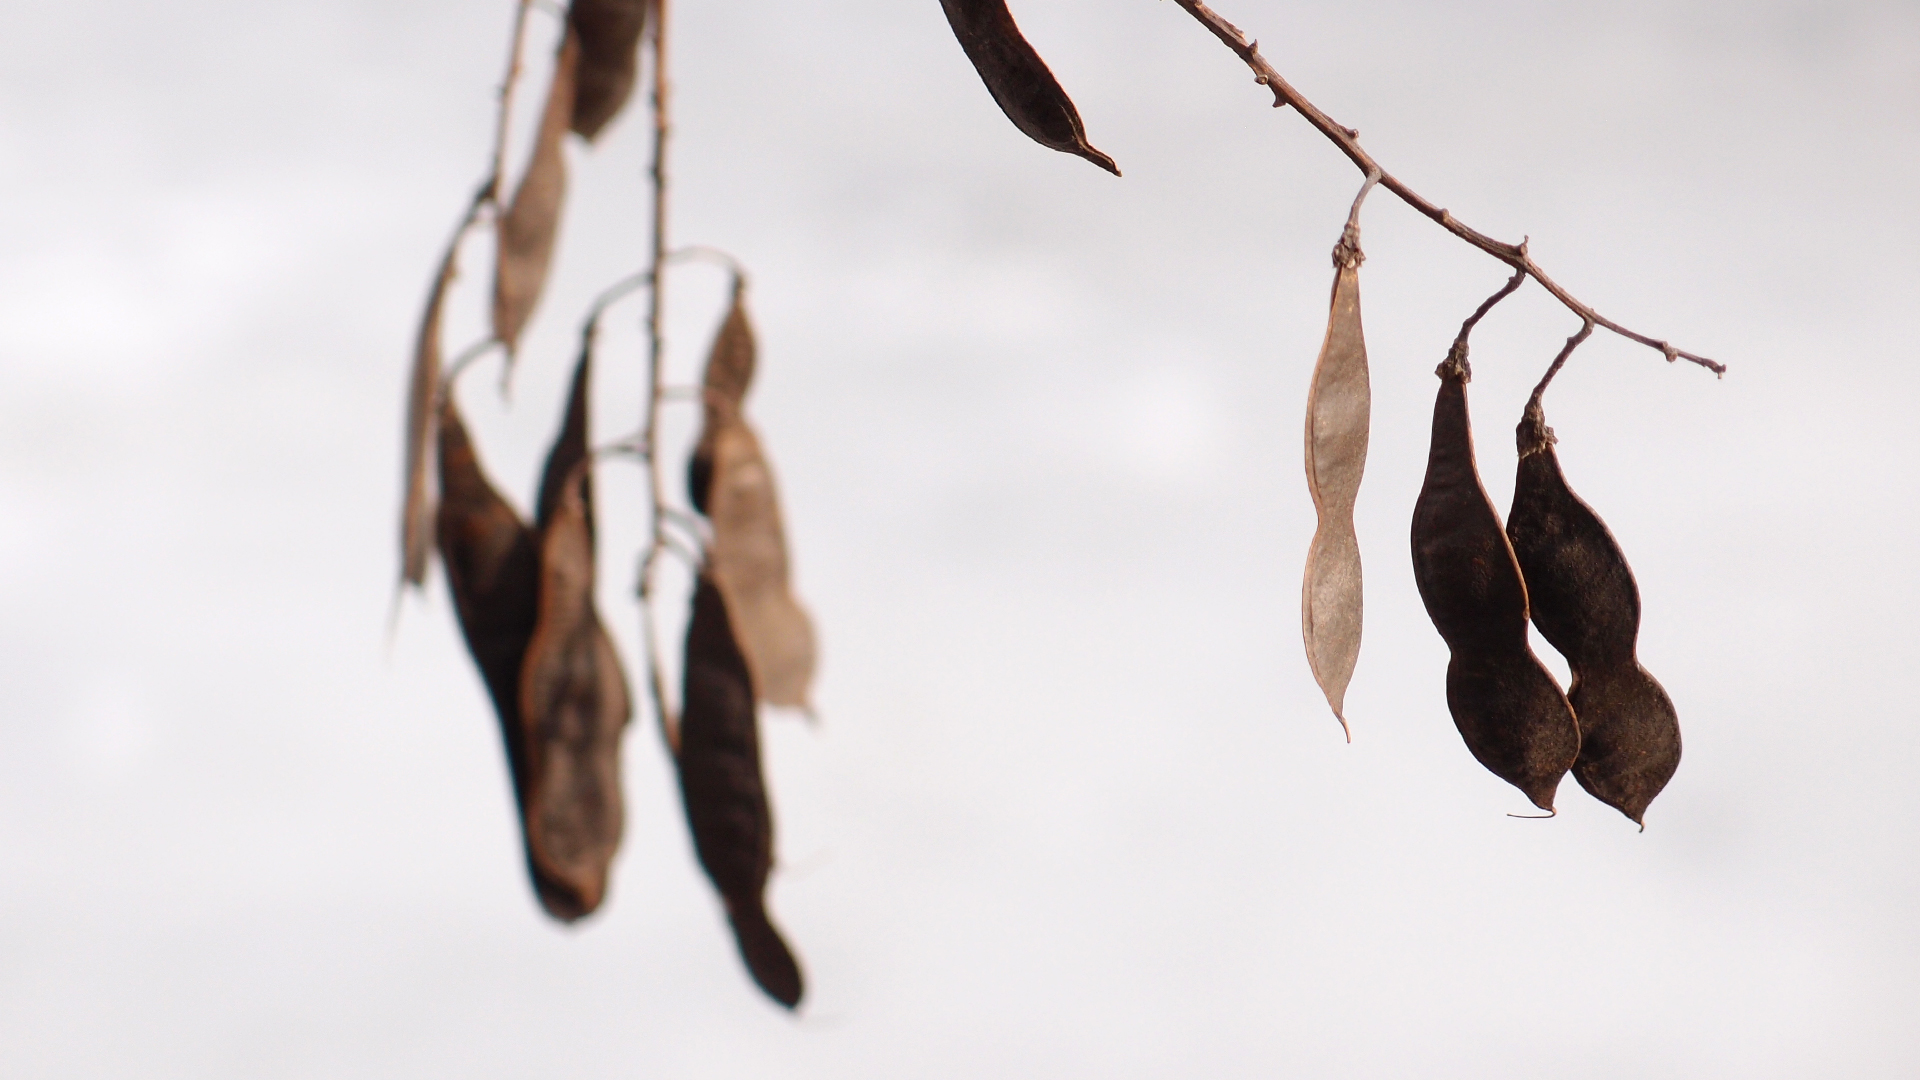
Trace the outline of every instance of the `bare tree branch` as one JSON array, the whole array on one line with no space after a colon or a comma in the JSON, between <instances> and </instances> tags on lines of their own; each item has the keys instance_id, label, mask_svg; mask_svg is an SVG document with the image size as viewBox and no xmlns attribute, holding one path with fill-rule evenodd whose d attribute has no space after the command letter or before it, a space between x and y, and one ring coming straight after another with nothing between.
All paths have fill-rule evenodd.
<instances>
[{"instance_id":1,"label":"bare tree branch","mask_svg":"<svg viewBox=\"0 0 1920 1080\"><path fill-rule=\"evenodd\" d=\"M1275 107L1290 106L1340 149L1360 169L1417 211L1468 243L1533 278L1576 315L1628 339L1662 352L1669 361L1684 359L1723 375L1725 365L1622 326L1604 317L1551 279L1527 253L1525 240L1518 245L1501 242L1461 223L1447 210L1433 204L1391 174L1384 171L1359 144L1359 131L1337 124L1290 85L1260 53L1256 43L1200 0L1175 0L1255 71L1256 81L1273 92Z\"/></svg>"},{"instance_id":2,"label":"bare tree branch","mask_svg":"<svg viewBox=\"0 0 1920 1080\"><path fill-rule=\"evenodd\" d=\"M652 248L648 280L652 283L647 317L648 371L647 395L638 448L648 471L650 498L648 538L640 560L638 594L649 689L665 742L671 754L679 755L679 720L670 707L657 641L652 603L654 571L659 558L671 539L665 531L669 509L665 503L664 474L657 449L659 411L665 392L662 270L668 259L666 242L667 152L670 130L666 46L667 0L653 0L653 17L649 22L654 58L652 95L653 141L650 175L652 194Z\"/></svg>"}]
</instances>

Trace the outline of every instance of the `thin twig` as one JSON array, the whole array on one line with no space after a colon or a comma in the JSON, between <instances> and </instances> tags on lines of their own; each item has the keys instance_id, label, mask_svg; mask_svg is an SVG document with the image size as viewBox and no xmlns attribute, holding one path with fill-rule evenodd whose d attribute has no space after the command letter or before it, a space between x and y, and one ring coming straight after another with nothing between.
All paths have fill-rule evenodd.
<instances>
[{"instance_id":1,"label":"thin twig","mask_svg":"<svg viewBox=\"0 0 1920 1080\"><path fill-rule=\"evenodd\" d=\"M589 306L587 315L583 322L583 334L597 332L597 323L607 308L634 292L651 284L654 276L652 270L641 270L619 280L602 291Z\"/></svg>"},{"instance_id":2,"label":"thin twig","mask_svg":"<svg viewBox=\"0 0 1920 1080\"><path fill-rule=\"evenodd\" d=\"M730 271L736 286L745 281L747 275L744 268L736 258L724 250L706 245L691 245L675 250L667 255L667 259L672 262L691 261L705 261L719 265Z\"/></svg>"},{"instance_id":3,"label":"thin twig","mask_svg":"<svg viewBox=\"0 0 1920 1080\"><path fill-rule=\"evenodd\" d=\"M638 591L649 689L668 751L678 756L679 723L668 702L663 664L657 647L652 601L654 571L661 552L670 541L665 529L664 473L657 453L658 421L665 384L662 271L668 256L666 244L667 152L670 129L666 52L666 0L653 0L653 18L649 22L653 53L652 111L654 124L650 173L652 201L652 245L649 276L652 283L647 318L648 387L639 440L640 452L647 463L650 493L648 538L640 561Z\"/></svg>"},{"instance_id":4,"label":"thin twig","mask_svg":"<svg viewBox=\"0 0 1920 1080\"><path fill-rule=\"evenodd\" d=\"M1464 321L1445 358L1436 370L1436 374L1444 378L1457 376L1463 380L1471 380L1471 371L1468 356L1468 341L1470 334L1479 321L1496 305L1519 288L1525 281L1528 275L1524 269L1520 269L1498 290L1479 305L1473 313Z\"/></svg>"},{"instance_id":5,"label":"thin twig","mask_svg":"<svg viewBox=\"0 0 1920 1080\"><path fill-rule=\"evenodd\" d=\"M521 58L527 18L533 0L518 0L510 45L507 70L501 84L491 174L483 188L486 200L497 207L506 172L505 163L513 92L521 70Z\"/></svg>"},{"instance_id":6,"label":"thin twig","mask_svg":"<svg viewBox=\"0 0 1920 1080\"><path fill-rule=\"evenodd\" d=\"M455 382L465 369L483 357L499 344L499 339L489 336L466 347L448 363L438 385L436 401L444 400L451 392Z\"/></svg>"},{"instance_id":7,"label":"thin twig","mask_svg":"<svg viewBox=\"0 0 1920 1080\"><path fill-rule=\"evenodd\" d=\"M1255 72L1257 82L1273 92L1275 107L1290 106L1340 149L1358 167L1414 209L1468 243L1532 277L1573 313L1628 339L1660 351L1668 360L1685 359L1722 375L1727 369L1720 363L1627 328L1604 317L1552 280L1527 253L1525 243L1515 245L1496 240L1457 221L1448 210L1434 205L1391 174L1384 171L1359 144L1359 132L1336 123L1289 84L1258 51L1258 47L1237 28L1199 0L1175 0L1244 61Z\"/></svg>"},{"instance_id":8,"label":"thin twig","mask_svg":"<svg viewBox=\"0 0 1920 1080\"><path fill-rule=\"evenodd\" d=\"M1594 320L1588 319L1583 322L1581 330L1569 338L1538 383L1529 398L1528 412L1540 412L1543 395L1550 383L1565 364L1575 349L1590 336L1594 328Z\"/></svg>"}]
</instances>

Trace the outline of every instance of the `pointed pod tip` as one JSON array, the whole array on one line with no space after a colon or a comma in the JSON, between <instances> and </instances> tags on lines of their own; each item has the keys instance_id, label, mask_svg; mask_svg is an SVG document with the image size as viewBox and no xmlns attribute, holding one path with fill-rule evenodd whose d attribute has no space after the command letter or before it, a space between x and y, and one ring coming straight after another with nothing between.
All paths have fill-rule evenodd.
<instances>
[{"instance_id":1,"label":"pointed pod tip","mask_svg":"<svg viewBox=\"0 0 1920 1080\"><path fill-rule=\"evenodd\" d=\"M1117 177L1122 175L1116 163L1112 158L1089 145L1082 143L1075 153L1092 162Z\"/></svg>"}]
</instances>

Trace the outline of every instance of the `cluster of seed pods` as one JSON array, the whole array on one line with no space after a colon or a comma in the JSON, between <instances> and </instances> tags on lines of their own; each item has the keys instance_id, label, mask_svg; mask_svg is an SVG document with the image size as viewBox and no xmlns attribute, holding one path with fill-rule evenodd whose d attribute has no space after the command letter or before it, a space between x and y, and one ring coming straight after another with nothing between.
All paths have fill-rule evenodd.
<instances>
[{"instance_id":1,"label":"cluster of seed pods","mask_svg":"<svg viewBox=\"0 0 1920 1080\"><path fill-rule=\"evenodd\" d=\"M1517 430L1518 467L1511 510L1504 528L1478 479L1467 402L1467 337L1475 322L1524 279L1520 273L1468 320L1436 374L1442 379L1435 407L1428 470L1412 523L1415 578L1429 614L1452 653L1446 681L1448 706L1468 747L1480 762L1551 813L1557 784L1569 769L1585 790L1644 827L1644 812L1677 770L1681 746L1676 710L1662 687L1637 661L1640 598L1629 564L1605 523L1566 483L1540 401L1547 385L1593 328L1590 323L1569 340L1531 396ZM1526 643L1528 620L1568 662L1573 681L1565 695Z\"/></svg>"},{"instance_id":2,"label":"cluster of seed pods","mask_svg":"<svg viewBox=\"0 0 1920 1080\"><path fill-rule=\"evenodd\" d=\"M594 140L630 98L638 67L637 45L658 17L658 0L572 0L529 157L509 200L500 164L476 196L436 272L415 346L406 421L406 491L402 515L402 584L423 588L434 549L445 566L459 625L495 708L509 767L529 877L541 906L558 921L574 922L601 907L624 828L620 751L633 703L621 661L595 607L595 535L588 419L599 305L585 328L562 423L546 458L532 523L523 520L487 478L452 392L460 367L495 346L512 362L549 276L565 194L567 132ZM756 364L754 338L737 278L731 304L707 361L703 429L689 466L693 503L712 523L698 567L686 645L683 717L664 717L698 859L719 892L749 973L770 997L792 1009L804 993L800 967L768 916L763 895L772 866L772 818L761 770L756 714L761 703L807 708L816 650L811 622L791 592L784 531L770 468L741 407ZM496 239L489 339L442 372L441 321L463 237L491 205Z\"/></svg>"},{"instance_id":3,"label":"cluster of seed pods","mask_svg":"<svg viewBox=\"0 0 1920 1080\"><path fill-rule=\"evenodd\" d=\"M571 922L596 910L604 898L610 864L620 842L623 820L619 760L620 736L631 714L630 696L618 657L593 605L594 549L585 419L591 357L584 352L576 369L562 430L546 460L535 523L526 525L486 479L450 391L443 395L439 425L441 499L437 515L437 539L462 631L495 705L507 751L530 874L541 904L556 918Z\"/></svg>"}]
</instances>

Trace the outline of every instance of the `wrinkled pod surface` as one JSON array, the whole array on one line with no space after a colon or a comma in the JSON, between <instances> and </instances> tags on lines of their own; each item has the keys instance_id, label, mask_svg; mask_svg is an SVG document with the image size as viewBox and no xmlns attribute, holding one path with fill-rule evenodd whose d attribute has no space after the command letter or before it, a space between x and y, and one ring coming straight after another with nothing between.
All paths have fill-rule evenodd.
<instances>
[{"instance_id":1,"label":"wrinkled pod surface","mask_svg":"<svg viewBox=\"0 0 1920 1080\"><path fill-rule=\"evenodd\" d=\"M1448 707L1469 750L1488 770L1520 789L1536 806L1552 812L1555 790L1578 754L1580 738L1572 706L1527 644L1528 596L1521 572L1497 513L1483 487L1476 468L1465 385L1470 376L1463 356L1451 356L1436 370L1442 381L1435 403L1428 469L1414 512L1411 541L1415 580L1430 617L1451 651L1446 683Z\"/></svg>"},{"instance_id":2,"label":"wrinkled pod surface","mask_svg":"<svg viewBox=\"0 0 1920 1080\"><path fill-rule=\"evenodd\" d=\"M1568 695L1578 719L1582 744L1572 772L1582 788L1637 823L1678 768L1682 742L1676 712L1663 687L1639 664L1636 653L1640 611L1637 583L1617 542L1600 517L1568 487L1554 448L1555 439L1537 400L1530 403L1517 429L1519 463L1507 532L1528 587L1532 621L1545 639L1567 659L1572 677Z\"/></svg>"}]
</instances>

